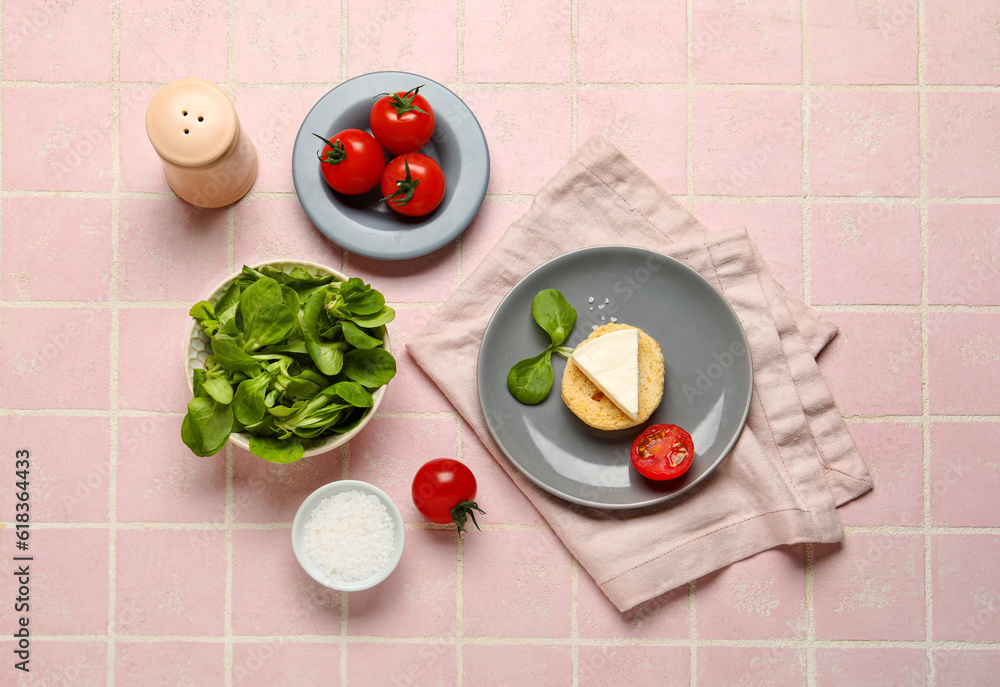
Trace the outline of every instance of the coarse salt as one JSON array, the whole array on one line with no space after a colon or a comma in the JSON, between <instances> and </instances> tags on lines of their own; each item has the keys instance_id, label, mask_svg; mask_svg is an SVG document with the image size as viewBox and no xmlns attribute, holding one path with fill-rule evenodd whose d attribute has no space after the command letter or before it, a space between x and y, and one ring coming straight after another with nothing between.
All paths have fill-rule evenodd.
<instances>
[{"instance_id":1,"label":"coarse salt","mask_svg":"<svg viewBox=\"0 0 1000 687\"><path fill-rule=\"evenodd\" d=\"M378 496L355 490L347 490L325 498L313 509L304 529L303 541L306 554L322 573L341 582L355 582L371 577L388 565L394 549L394 525L387 509Z\"/></svg>"}]
</instances>

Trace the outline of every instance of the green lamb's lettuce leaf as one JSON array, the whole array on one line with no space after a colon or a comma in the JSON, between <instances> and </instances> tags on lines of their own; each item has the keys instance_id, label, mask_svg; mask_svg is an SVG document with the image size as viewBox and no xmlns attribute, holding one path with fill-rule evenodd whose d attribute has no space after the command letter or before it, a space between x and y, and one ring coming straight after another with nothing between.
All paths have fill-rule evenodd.
<instances>
[{"instance_id":1,"label":"green lamb's lettuce leaf","mask_svg":"<svg viewBox=\"0 0 1000 687\"><path fill-rule=\"evenodd\" d=\"M539 403L547 396L551 389L553 382L553 372L551 364L552 349L550 348L535 356L521 361L514 365L508 374L507 381L508 389L515 398L522 403L532 405Z\"/></svg>"},{"instance_id":2,"label":"green lamb's lettuce leaf","mask_svg":"<svg viewBox=\"0 0 1000 687\"><path fill-rule=\"evenodd\" d=\"M266 397L268 387L272 380L271 375L263 374L255 378L248 379L240 383L232 400L233 410L236 419L245 425L254 425L262 420L267 410Z\"/></svg>"},{"instance_id":3,"label":"green lamb's lettuce leaf","mask_svg":"<svg viewBox=\"0 0 1000 687\"><path fill-rule=\"evenodd\" d=\"M287 338L289 333L295 325L295 314L283 303L268 305L257 312L255 316L246 327L245 338L245 349L254 350L260 347L275 344Z\"/></svg>"},{"instance_id":4,"label":"green lamb's lettuce leaf","mask_svg":"<svg viewBox=\"0 0 1000 687\"><path fill-rule=\"evenodd\" d=\"M532 308L532 315L537 324L549 334L552 344L558 346L566 340L575 323L577 316L576 310L567 302L565 298L558 290L549 288L539 292L533 299Z\"/></svg>"},{"instance_id":5,"label":"green lamb's lettuce leaf","mask_svg":"<svg viewBox=\"0 0 1000 687\"><path fill-rule=\"evenodd\" d=\"M330 392L345 401L352 406L362 408L370 408L373 404L373 398L370 392L357 382L345 381L339 381L324 391Z\"/></svg>"},{"instance_id":6,"label":"green lamb's lettuce leaf","mask_svg":"<svg viewBox=\"0 0 1000 687\"><path fill-rule=\"evenodd\" d=\"M359 349L352 349L343 355L343 372L350 379L355 381L368 388L376 388L388 383L396 374L396 362L392 355L384 349L379 348L365 350Z\"/></svg>"},{"instance_id":7,"label":"green lamb's lettuce leaf","mask_svg":"<svg viewBox=\"0 0 1000 687\"><path fill-rule=\"evenodd\" d=\"M182 422L182 440L197 456L211 456L218 452L224 445L228 439L233 426L233 414L231 406L217 402L214 398L204 397L193 398L188 405L188 410Z\"/></svg>"},{"instance_id":8,"label":"green lamb's lettuce leaf","mask_svg":"<svg viewBox=\"0 0 1000 687\"><path fill-rule=\"evenodd\" d=\"M382 345L383 341L375 338L367 334L363 331L353 322L349 320L344 320L340 325L344 339L350 344L356 348L361 349L371 349Z\"/></svg>"},{"instance_id":9,"label":"green lamb's lettuce leaf","mask_svg":"<svg viewBox=\"0 0 1000 687\"><path fill-rule=\"evenodd\" d=\"M276 437L251 435L250 449L253 454L270 462L284 464L296 462L302 458L304 453L302 444L298 437L292 436L282 439Z\"/></svg>"},{"instance_id":10,"label":"green lamb's lettuce leaf","mask_svg":"<svg viewBox=\"0 0 1000 687\"><path fill-rule=\"evenodd\" d=\"M395 313L391 307L387 306L383 306L379 311L371 315L361 316L363 315L351 315L347 320L351 321L359 327L366 328L374 328L388 324L394 319Z\"/></svg>"}]
</instances>

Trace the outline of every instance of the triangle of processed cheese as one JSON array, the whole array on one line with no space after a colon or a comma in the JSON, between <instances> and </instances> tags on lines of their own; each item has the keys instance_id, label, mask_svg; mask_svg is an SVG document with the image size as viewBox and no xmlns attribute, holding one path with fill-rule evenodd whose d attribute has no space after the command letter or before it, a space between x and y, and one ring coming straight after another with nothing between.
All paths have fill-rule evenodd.
<instances>
[{"instance_id":1,"label":"triangle of processed cheese","mask_svg":"<svg viewBox=\"0 0 1000 687\"><path fill-rule=\"evenodd\" d=\"M571 356L573 361L586 376L619 408L633 420L638 419L639 392L638 375L638 354L639 330L632 328L615 331L598 337L578 347Z\"/></svg>"}]
</instances>

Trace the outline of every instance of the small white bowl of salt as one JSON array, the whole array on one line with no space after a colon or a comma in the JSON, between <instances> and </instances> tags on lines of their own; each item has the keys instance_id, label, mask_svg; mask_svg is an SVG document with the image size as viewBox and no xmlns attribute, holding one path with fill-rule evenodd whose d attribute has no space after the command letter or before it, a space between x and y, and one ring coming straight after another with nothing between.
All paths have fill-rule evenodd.
<instances>
[{"instance_id":1,"label":"small white bowl of salt","mask_svg":"<svg viewBox=\"0 0 1000 687\"><path fill-rule=\"evenodd\" d=\"M389 576L401 558L405 541L405 528L399 509L383 491L365 482L353 480L340 480L321 487L308 496L298 510L292 525L293 550L300 565L314 580L327 587L342 591L358 591L374 587Z\"/></svg>"}]
</instances>

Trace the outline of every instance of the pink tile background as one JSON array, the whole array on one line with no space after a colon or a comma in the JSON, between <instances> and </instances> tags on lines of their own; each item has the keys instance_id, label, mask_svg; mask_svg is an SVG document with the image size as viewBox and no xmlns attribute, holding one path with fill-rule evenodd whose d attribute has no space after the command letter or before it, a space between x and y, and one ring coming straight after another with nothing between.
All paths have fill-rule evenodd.
<instances>
[{"instance_id":1,"label":"pink tile background","mask_svg":"<svg viewBox=\"0 0 1000 687\"><path fill-rule=\"evenodd\" d=\"M7 225L18 228L17 232L7 232L3 237L0 269L5 276L2 297L11 300L104 301L110 296L112 275L111 204L107 199L87 198L62 199L41 197L9 198L4 205L4 220ZM73 251L64 250L67 243L75 246Z\"/></svg>"},{"instance_id":2,"label":"pink tile background","mask_svg":"<svg viewBox=\"0 0 1000 687\"><path fill-rule=\"evenodd\" d=\"M296 684L323 684L336 687L340 685L339 667L341 659L341 648L333 643L264 643L249 642L236 644L233 650L233 687L266 687L284 682Z\"/></svg>"},{"instance_id":3,"label":"pink tile background","mask_svg":"<svg viewBox=\"0 0 1000 687\"><path fill-rule=\"evenodd\" d=\"M920 340L919 317L910 313L834 312L827 315L840 329L839 334L823 352L818 359L834 398L842 412L846 414L918 414L921 408L920 387Z\"/></svg>"},{"instance_id":4,"label":"pink tile background","mask_svg":"<svg viewBox=\"0 0 1000 687\"><path fill-rule=\"evenodd\" d=\"M931 448L931 516L934 523L948 526L995 527L1000 526L1000 506L993 496L1000 485L1000 459L993 448L1000 437L1000 428L993 424L983 425L968 423L936 423L931 426L930 438Z\"/></svg>"},{"instance_id":5,"label":"pink tile background","mask_svg":"<svg viewBox=\"0 0 1000 687\"><path fill-rule=\"evenodd\" d=\"M114 184L112 165L112 95L109 88L90 89L74 88L4 88L2 93L3 103L3 120L9 130L31 131L31 136L5 136L2 144L4 188L12 190L83 191L110 191Z\"/></svg>"},{"instance_id":6,"label":"pink tile background","mask_svg":"<svg viewBox=\"0 0 1000 687\"><path fill-rule=\"evenodd\" d=\"M783 547L767 551L697 580L697 624L699 636L714 639L756 638L800 638L805 635L806 621L805 573L802 547Z\"/></svg>"},{"instance_id":7,"label":"pink tile background","mask_svg":"<svg viewBox=\"0 0 1000 687\"><path fill-rule=\"evenodd\" d=\"M996 613L1000 610L1000 587L997 583L996 571L1000 561L1000 537L994 534L941 534L933 536L931 544L932 592L939 612L934 615L932 633L933 639L969 642L995 642L1000 640L1000 628L995 620Z\"/></svg>"},{"instance_id":8,"label":"pink tile background","mask_svg":"<svg viewBox=\"0 0 1000 687\"><path fill-rule=\"evenodd\" d=\"M309 82L330 80L331 74L339 74L341 54L339 40L330 40L331 29L339 25L340 7L314 0L294 0L280 4L259 0L239 0L234 5L234 43L237 80L248 82Z\"/></svg>"},{"instance_id":9,"label":"pink tile background","mask_svg":"<svg viewBox=\"0 0 1000 687\"><path fill-rule=\"evenodd\" d=\"M936 304L1000 305L1000 206L993 204L977 205L933 205L928 208L928 278L929 302Z\"/></svg>"},{"instance_id":10,"label":"pink tile background","mask_svg":"<svg viewBox=\"0 0 1000 687\"><path fill-rule=\"evenodd\" d=\"M817 649L816 658L818 666L818 686L823 687L835 687L861 684L906 685L925 685L928 671L926 652L920 649L900 648L872 648L846 649Z\"/></svg>"},{"instance_id":11,"label":"pink tile background","mask_svg":"<svg viewBox=\"0 0 1000 687\"><path fill-rule=\"evenodd\" d=\"M641 0L627 0L611 3L600 0L579 0L578 5L578 45L577 54L579 77L585 81L616 82L684 83L686 68L686 32L684 8L680 3L646 3ZM648 31L648 26L657 26L657 32ZM620 49L627 44L628 50Z\"/></svg>"},{"instance_id":12,"label":"pink tile background","mask_svg":"<svg viewBox=\"0 0 1000 687\"><path fill-rule=\"evenodd\" d=\"M918 101L915 93L824 92L814 100L810 115L811 190L818 195L916 195L919 184L918 126L916 116Z\"/></svg>"},{"instance_id":13,"label":"pink tile background","mask_svg":"<svg viewBox=\"0 0 1000 687\"><path fill-rule=\"evenodd\" d=\"M921 260L919 208L914 205L887 206L880 204L823 204L814 205L811 220L812 265L811 286L812 302L817 304L838 303L877 304L919 304L921 297Z\"/></svg>"},{"instance_id":14,"label":"pink tile background","mask_svg":"<svg viewBox=\"0 0 1000 687\"><path fill-rule=\"evenodd\" d=\"M109 509L109 482L112 471L109 458L111 441L110 421L106 418L92 417L68 417L62 419L62 432L49 432L50 419L43 416L0 416L0 450L6 456L14 456L18 450L27 450L44 458L33 466L32 472L30 509L36 519L48 522L107 522ZM0 493L0 507L7 513L15 512L16 494L9 489ZM79 437L86 437L86 443L79 442Z\"/></svg>"},{"instance_id":15,"label":"pink tile background","mask_svg":"<svg viewBox=\"0 0 1000 687\"><path fill-rule=\"evenodd\" d=\"M149 684L149 674L154 671L158 678L176 684L197 680L199 685L214 687L224 684L224 648L219 644L205 644L190 642L176 642L139 643L127 641L118 644L115 665L115 684L130 687L138 687Z\"/></svg>"},{"instance_id":16,"label":"pink tile background","mask_svg":"<svg viewBox=\"0 0 1000 687\"><path fill-rule=\"evenodd\" d=\"M698 663L698 684L707 687L721 687L734 684L758 684L772 686L805 684L806 677L801 650L782 648L766 648L754 647L750 648L719 646L717 647L705 647L697 649Z\"/></svg>"},{"instance_id":17,"label":"pink tile background","mask_svg":"<svg viewBox=\"0 0 1000 687\"><path fill-rule=\"evenodd\" d=\"M693 28L697 49L692 48L693 73L696 81L711 83L799 83L802 75L801 62L802 4L793 0L776 0L767 4L727 3L696 3L694 7Z\"/></svg>"},{"instance_id":18,"label":"pink tile background","mask_svg":"<svg viewBox=\"0 0 1000 687\"><path fill-rule=\"evenodd\" d=\"M945 312L932 314L929 319L929 331L933 331L928 346L930 374L935 383L931 390L930 404L932 411L942 413L1000 413L1000 397L995 392L1000 376L1000 313L955 313Z\"/></svg>"},{"instance_id":19,"label":"pink tile background","mask_svg":"<svg viewBox=\"0 0 1000 687\"><path fill-rule=\"evenodd\" d=\"M205 529L152 530L124 530L117 533L115 626L119 635L198 635L219 636L223 634L224 560L224 537L219 530Z\"/></svg>"},{"instance_id":20,"label":"pink tile background","mask_svg":"<svg viewBox=\"0 0 1000 687\"><path fill-rule=\"evenodd\" d=\"M915 5L904 0L889 0L877 3L860 3L853 0L828 0L809 7L809 44L810 78L814 83L915 84L917 80L917 33L918 19Z\"/></svg>"},{"instance_id":21,"label":"pink tile background","mask_svg":"<svg viewBox=\"0 0 1000 687\"><path fill-rule=\"evenodd\" d=\"M39 557L33 582L33 683L146 685L153 674L169 685L373 684L724 685L932 684L994 687L1000 666L996 617L1000 610L1000 511L997 507L1000 376L1000 7L991 0L754 0L649 3L642 0L350 1L284 0L136 0L77 2L4 2L0 43L0 453L31 449L32 540ZM819 362L877 487L840 511L848 535L844 546L798 546L765 553L666 593L625 614L618 613L405 350L405 345L474 270L574 149L595 134L607 137L713 230L745 225L777 279L841 328ZM378 286L398 312L389 330L400 367L378 418L345 449L288 466L268 464L237 448L196 460L178 440L178 427L189 395L178 358L190 305L241 264L299 257L340 268ZM492 151L489 193L477 218L458 240L423 258L391 263L346 253L315 230L297 202L290 172L291 147L303 116L322 95L348 77L380 69L411 71L444 84L470 104ZM249 196L231 208L202 212L173 197L144 131L145 108L159 85L183 75L211 79L227 90L260 157L259 175ZM319 587L299 569L288 545L289 525L301 500L316 487L345 475L374 481L399 502L409 526L407 554L383 587L348 596ZM427 524L409 503L410 479L421 462L444 455L466 461L478 477L483 527L458 541L447 528ZM14 495L0 488L0 595L10 600Z\"/></svg>"},{"instance_id":22,"label":"pink tile background","mask_svg":"<svg viewBox=\"0 0 1000 687\"><path fill-rule=\"evenodd\" d=\"M692 95L694 102L694 186L695 193L729 195L798 195L801 187L802 148L801 121L801 97L797 94L779 91L756 91L700 91Z\"/></svg>"},{"instance_id":23,"label":"pink tile background","mask_svg":"<svg viewBox=\"0 0 1000 687\"><path fill-rule=\"evenodd\" d=\"M923 538L915 536L892 536L855 534L840 544L816 544L815 551L814 609L817 637L835 639L894 639L919 640L925 637L924 559Z\"/></svg>"}]
</instances>

